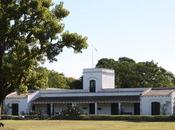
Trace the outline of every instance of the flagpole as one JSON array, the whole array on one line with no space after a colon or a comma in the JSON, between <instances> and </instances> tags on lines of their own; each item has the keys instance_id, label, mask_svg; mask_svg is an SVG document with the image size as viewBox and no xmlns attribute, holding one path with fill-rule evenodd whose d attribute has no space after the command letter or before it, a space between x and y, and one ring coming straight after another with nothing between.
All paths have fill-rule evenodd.
<instances>
[{"instance_id":1,"label":"flagpole","mask_svg":"<svg viewBox=\"0 0 175 130\"><path fill-rule=\"evenodd\" d=\"M92 45L94 44L91 44L92 50L92 58L91 56L92 60L92 68L95 68L94 63L94 50L97 51L97 49Z\"/></svg>"}]
</instances>

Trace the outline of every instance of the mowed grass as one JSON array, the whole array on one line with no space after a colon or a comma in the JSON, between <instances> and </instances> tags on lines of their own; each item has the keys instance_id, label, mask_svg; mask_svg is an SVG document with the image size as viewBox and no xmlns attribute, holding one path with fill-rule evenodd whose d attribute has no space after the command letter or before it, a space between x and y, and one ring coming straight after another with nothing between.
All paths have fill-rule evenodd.
<instances>
[{"instance_id":1,"label":"mowed grass","mask_svg":"<svg viewBox=\"0 0 175 130\"><path fill-rule=\"evenodd\" d=\"M11 130L12 127L15 130L175 130L175 122L136 122L118 121L77 121L69 120L71 121L59 120L17 120L5 120L0 122L6 123L5 124L5 128L0 128L0 130Z\"/></svg>"}]
</instances>

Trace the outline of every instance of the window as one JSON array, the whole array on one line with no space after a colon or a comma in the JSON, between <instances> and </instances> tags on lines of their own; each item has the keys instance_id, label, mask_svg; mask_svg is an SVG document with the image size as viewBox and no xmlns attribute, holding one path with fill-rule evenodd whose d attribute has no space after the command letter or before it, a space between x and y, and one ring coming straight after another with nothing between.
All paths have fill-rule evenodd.
<instances>
[{"instance_id":1,"label":"window","mask_svg":"<svg viewBox=\"0 0 175 130\"><path fill-rule=\"evenodd\" d=\"M98 110L102 110L102 108L100 107L98 107Z\"/></svg>"},{"instance_id":2,"label":"window","mask_svg":"<svg viewBox=\"0 0 175 130\"><path fill-rule=\"evenodd\" d=\"M90 80L90 81L89 85L90 83L89 90L91 92L96 92L96 81L94 80Z\"/></svg>"}]
</instances>

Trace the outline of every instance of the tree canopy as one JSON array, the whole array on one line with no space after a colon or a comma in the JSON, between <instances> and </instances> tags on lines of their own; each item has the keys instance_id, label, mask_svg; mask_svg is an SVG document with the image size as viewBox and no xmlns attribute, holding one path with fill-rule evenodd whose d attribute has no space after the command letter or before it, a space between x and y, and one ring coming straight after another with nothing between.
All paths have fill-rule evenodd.
<instances>
[{"instance_id":1,"label":"tree canopy","mask_svg":"<svg viewBox=\"0 0 175 130\"><path fill-rule=\"evenodd\" d=\"M125 57L121 57L116 61L113 59L111 59L103 58L99 60L96 66L98 68L103 68L114 69L115 71L115 82L117 87L127 88L140 87L171 87L175 85L175 75L174 77L173 73L169 72L163 68L159 66L158 65L158 64L153 61L139 62L137 63L132 59Z\"/></svg>"},{"instance_id":2,"label":"tree canopy","mask_svg":"<svg viewBox=\"0 0 175 130\"><path fill-rule=\"evenodd\" d=\"M35 67L37 68L30 69L30 71L26 77L25 76L26 80L22 87L22 90L24 90L24 86L28 86L26 87L30 90L36 90L49 88L53 88L70 89L78 89L82 88L82 84L81 80L75 79L70 77L66 77L64 74L57 72L53 70L50 70L46 68L40 67Z\"/></svg>"},{"instance_id":3,"label":"tree canopy","mask_svg":"<svg viewBox=\"0 0 175 130\"><path fill-rule=\"evenodd\" d=\"M55 56L56 56L62 52L64 47L73 48L75 53L82 52L82 48L83 49L87 48L87 37L85 37L76 33L71 33L68 31L64 31L63 19L69 15L69 10L65 9L61 1L58 5L54 5L51 0L1 0L0 3L0 86L0 104L7 94L17 89L25 84L29 75L29 77L36 76L39 80L37 84L41 86L45 86L48 79L43 79L42 76L32 72L32 76L30 74L31 68L38 65L46 60L52 62L56 60ZM45 75L45 72L41 74Z\"/></svg>"}]
</instances>

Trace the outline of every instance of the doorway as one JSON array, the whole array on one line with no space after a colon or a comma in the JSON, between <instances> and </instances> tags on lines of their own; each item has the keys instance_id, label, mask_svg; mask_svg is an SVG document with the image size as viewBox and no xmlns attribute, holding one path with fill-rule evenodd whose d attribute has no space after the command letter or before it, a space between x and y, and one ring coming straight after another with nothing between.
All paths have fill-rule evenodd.
<instances>
[{"instance_id":1,"label":"doorway","mask_svg":"<svg viewBox=\"0 0 175 130\"><path fill-rule=\"evenodd\" d=\"M119 113L119 108L117 107L119 107L118 103L112 103L111 106L111 115L118 115Z\"/></svg>"},{"instance_id":2,"label":"doorway","mask_svg":"<svg viewBox=\"0 0 175 130\"><path fill-rule=\"evenodd\" d=\"M140 115L140 103L134 103L134 115Z\"/></svg>"},{"instance_id":3,"label":"doorway","mask_svg":"<svg viewBox=\"0 0 175 130\"><path fill-rule=\"evenodd\" d=\"M19 115L19 105L17 104L12 104L12 115Z\"/></svg>"},{"instance_id":4,"label":"doorway","mask_svg":"<svg viewBox=\"0 0 175 130\"><path fill-rule=\"evenodd\" d=\"M158 102L152 102L151 105L152 115L160 115L160 103Z\"/></svg>"},{"instance_id":5,"label":"doorway","mask_svg":"<svg viewBox=\"0 0 175 130\"><path fill-rule=\"evenodd\" d=\"M95 103L90 103L89 106L89 114L95 114Z\"/></svg>"},{"instance_id":6,"label":"doorway","mask_svg":"<svg viewBox=\"0 0 175 130\"><path fill-rule=\"evenodd\" d=\"M47 104L47 115L50 116L51 114L51 104Z\"/></svg>"}]
</instances>

